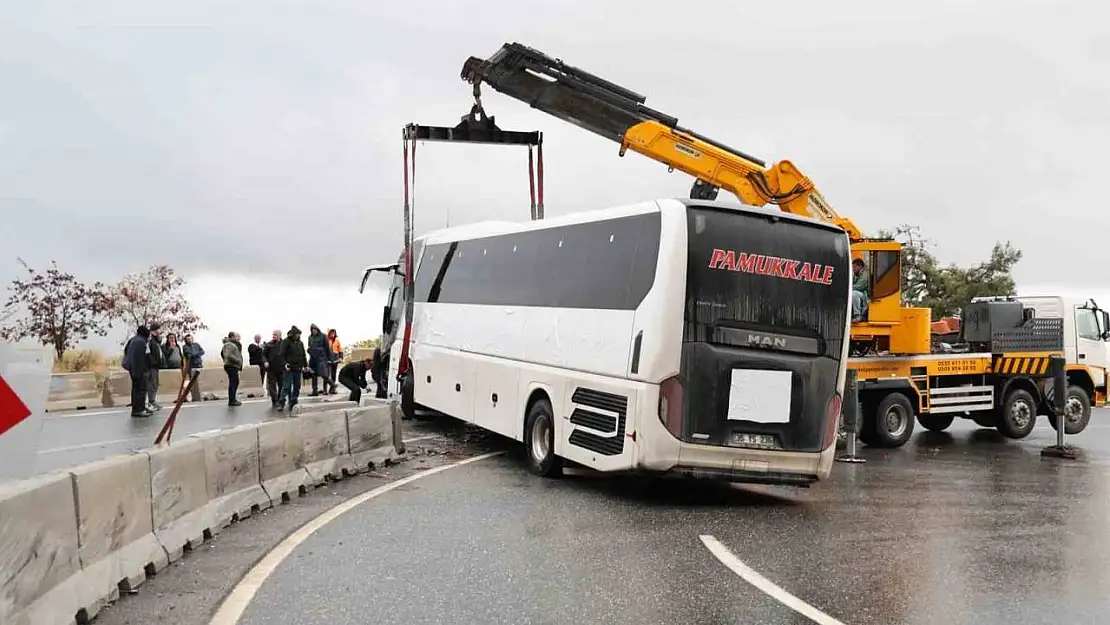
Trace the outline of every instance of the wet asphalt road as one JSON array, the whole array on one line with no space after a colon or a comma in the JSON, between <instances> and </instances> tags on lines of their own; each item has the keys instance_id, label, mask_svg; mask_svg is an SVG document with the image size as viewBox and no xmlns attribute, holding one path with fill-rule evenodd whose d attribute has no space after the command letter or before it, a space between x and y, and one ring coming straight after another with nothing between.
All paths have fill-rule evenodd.
<instances>
[{"instance_id":1,"label":"wet asphalt road","mask_svg":"<svg viewBox=\"0 0 1110 625\"><path fill-rule=\"evenodd\" d=\"M163 409L149 418L132 419L128 407L57 413L50 413L44 417L35 469L39 473L65 468L105 457L151 446L170 414L172 407L167 401ZM262 421L273 417L268 400L242 398L243 406L229 407L226 400L184 404L174 427L173 439L203 431Z\"/></svg>"},{"instance_id":2,"label":"wet asphalt road","mask_svg":"<svg viewBox=\"0 0 1110 625\"><path fill-rule=\"evenodd\" d=\"M240 622L244 625L287 623L342 625L384 620L401 623L738 623L814 623L740 577L714 557L698 536L712 535L747 566L842 624L1090 624L1110 622L1110 429L1110 411L1098 411L1087 431L1071 440L1088 452L1085 460L1069 463L1040 459L1039 449L1055 439L1046 424L1020 443L960 422L945 434L919 432L908 446L894 451L865 450L867 465L836 465L832 481L809 490L720 486L576 474L559 481L529 476L515 455L500 456L420 479L358 507L324 527L296 549L263 585Z\"/></svg>"}]
</instances>

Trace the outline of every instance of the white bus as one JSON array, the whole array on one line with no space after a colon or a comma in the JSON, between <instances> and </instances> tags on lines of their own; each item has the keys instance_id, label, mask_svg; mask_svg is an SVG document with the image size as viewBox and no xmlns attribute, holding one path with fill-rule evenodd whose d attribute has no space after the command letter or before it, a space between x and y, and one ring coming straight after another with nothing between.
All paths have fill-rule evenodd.
<instances>
[{"instance_id":1,"label":"white bus","mask_svg":"<svg viewBox=\"0 0 1110 625\"><path fill-rule=\"evenodd\" d=\"M546 477L559 474L565 460L604 472L632 471L669 472L740 482L807 485L830 475L848 352L850 317L850 250L846 232L821 222L778 211L720 202L667 199L523 223L488 222L436 231L414 239L414 311L409 350L410 375L397 379L404 330L403 263L366 268L362 284L375 269L393 274L382 327L389 397L399 396L408 416L418 407L434 410L524 443L532 472Z\"/></svg>"}]
</instances>

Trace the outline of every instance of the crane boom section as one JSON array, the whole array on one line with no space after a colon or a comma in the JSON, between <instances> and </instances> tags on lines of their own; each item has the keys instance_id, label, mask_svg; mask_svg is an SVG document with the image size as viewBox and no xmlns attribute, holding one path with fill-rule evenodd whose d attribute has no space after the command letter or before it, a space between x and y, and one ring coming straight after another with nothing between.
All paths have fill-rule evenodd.
<instances>
[{"instance_id":1,"label":"crane boom section","mask_svg":"<svg viewBox=\"0 0 1110 625\"><path fill-rule=\"evenodd\" d=\"M629 149L692 176L708 185L730 191L746 204L759 205L773 204L788 212L830 222L846 230L853 241L863 236L850 220L838 215L815 188L813 183L789 161L784 160L769 166L762 160L679 126L677 118L647 107L643 96L521 44L514 43L505 45L487 61L473 56L463 65L462 78L476 86L483 82L500 92L551 115L620 144L622 156Z\"/></svg>"}]
</instances>

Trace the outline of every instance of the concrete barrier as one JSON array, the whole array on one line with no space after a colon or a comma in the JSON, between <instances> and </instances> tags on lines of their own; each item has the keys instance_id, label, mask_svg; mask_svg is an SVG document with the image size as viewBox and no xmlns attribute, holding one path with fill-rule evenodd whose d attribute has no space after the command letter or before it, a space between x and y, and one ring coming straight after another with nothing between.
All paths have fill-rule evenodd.
<instances>
[{"instance_id":1,"label":"concrete barrier","mask_svg":"<svg viewBox=\"0 0 1110 625\"><path fill-rule=\"evenodd\" d=\"M325 400L311 403L298 403L293 409L292 416L297 416L309 414L339 410L343 410L357 407L358 403L350 401L328 401Z\"/></svg>"},{"instance_id":2,"label":"concrete barrier","mask_svg":"<svg viewBox=\"0 0 1110 625\"><path fill-rule=\"evenodd\" d=\"M255 512L270 508L273 502L261 485L258 434L258 426L251 424L228 429L195 434L191 437L203 443L207 491L215 523L210 529L214 535L232 523L249 517Z\"/></svg>"},{"instance_id":3,"label":"concrete barrier","mask_svg":"<svg viewBox=\"0 0 1110 625\"><path fill-rule=\"evenodd\" d=\"M304 467L304 444L300 437L300 421L295 419L266 422L258 426L258 446L260 479L263 489L274 503L286 501L295 494L305 494L308 488L317 483Z\"/></svg>"},{"instance_id":4,"label":"concrete barrier","mask_svg":"<svg viewBox=\"0 0 1110 625\"><path fill-rule=\"evenodd\" d=\"M166 446L89 463L64 472L0 485L0 622L4 625L64 625L91 620L122 593L137 589L147 578L231 523L314 486L398 459L400 419L395 404L380 402L373 406L310 413L301 417L196 434Z\"/></svg>"},{"instance_id":5,"label":"concrete barrier","mask_svg":"<svg viewBox=\"0 0 1110 625\"><path fill-rule=\"evenodd\" d=\"M72 622L78 610L96 611L96 597L89 579L80 568L77 518L72 479L69 473L56 473L20 481L0 484L0 623L7 625L34 625Z\"/></svg>"},{"instance_id":6,"label":"concrete barrier","mask_svg":"<svg viewBox=\"0 0 1110 625\"><path fill-rule=\"evenodd\" d=\"M403 447L398 449L399 437L395 432L393 424L394 417L391 413L390 405L383 402L373 406L353 408L345 410L349 442L349 452L353 463L359 471L373 470L381 465L386 465L397 459L398 453L403 451Z\"/></svg>"},{"instance_id":7,"label":"concrete barrier","mask_svg":"<svg viewBox=\"0 0 1110 625\"><path fill-rule=\"evenodd\" d=\"M323 484L328 479L338 480L358 473L350 455L346 415L343 409L306 415L296 420L300 427L300 437L304 445L303 459L305 468L312 478L314 484Z\"/></svg>"},{"instance_id":8,"label":"concrete barrier","mask_svg":"<svg viewBox=\"0 0 1110 625\"><path fill-rule=\"evenodd\" d=\"M48 398L48 402L53 402L77 400L89 401L95 404L99 399L99 383L98 376L92 372L85 372L81 373L52 374Z\"/></svg>"},{"instance_id":9,"label":"concrete barrier","mask_svg":"<svg viewBox=\"0 0 1110 625\"><path fill-rule=\"evenodd\" d=\"M195 439L181 441L149 451L153 533L167 554L169 562L174 562L183 556L184 552L193 550L212 536L212 528L217 525L216 516L210 503L207 480L205 448L202 441Z\"/></svg>"},{"instance_id":10,"label":"concrete barrier","mask_svg":"<svg viewBox=\"0 0 1110 625\"><path fill-rule=\"evenodd\" d=\"M80 562L99 601L97 605L78 611L78 621L91 619L102 606L118 599L120 591L131 591L141 585L149 574L153 574L168 565L168 557L153 533L150 466L149 454L138 453L130 456L118 456L76 467L72 471L78 533Z\"/></svg>"}]
</instances>

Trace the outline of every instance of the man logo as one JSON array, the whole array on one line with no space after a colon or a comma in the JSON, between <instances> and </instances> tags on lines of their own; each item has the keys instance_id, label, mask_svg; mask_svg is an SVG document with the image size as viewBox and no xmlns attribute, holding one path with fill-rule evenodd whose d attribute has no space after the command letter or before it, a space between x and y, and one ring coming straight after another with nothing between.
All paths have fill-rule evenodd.
<instances>
[{"instance_id":1,"label":"man logo","mask_svg":"<svg viewBox=\"0 0 1110 625\"><path fill-rule=\"evenodd\" d=\"M787 341L783 338L775 336L775 337L751 333L749 333L747 339L748 345L768 348L783 349L787 348Z\"/></svg>"}]
</instances>

